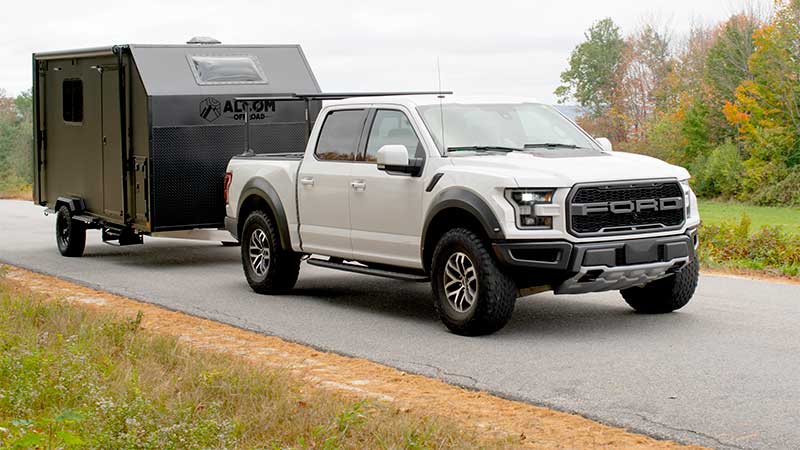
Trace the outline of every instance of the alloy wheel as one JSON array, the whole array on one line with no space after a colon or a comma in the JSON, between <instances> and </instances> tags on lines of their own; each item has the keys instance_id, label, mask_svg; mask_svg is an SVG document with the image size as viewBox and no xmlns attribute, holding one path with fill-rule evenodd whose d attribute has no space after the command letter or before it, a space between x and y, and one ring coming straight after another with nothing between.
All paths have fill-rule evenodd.
<instances>
[{"instance_id":1,"label":"alloy wheel","mask_svg":"<svg viewBox=\"0 0 800 450\"><path fill-rule=\"evenodd\" d=\"M467 311L476 303L478 288L478 279L474 264L466 254L462 252L456 252L449 257L446 264L443 276L444 280L443 286L449 305L458 312L462 313Z\"/></svg>"},{"instance_id":2,"label":"alloy wheel","mask_svg":"<svg viewBox=\"0 0 800 450\"><path fill-rule=\"evenodd\" d=\"M260 277L264 276L268 272L270 261L270 252L269 245L266 233L261 229L256 229L251 235L249 243L249 255L251 266L256 275Z\"/></svg>"}]
</instances>

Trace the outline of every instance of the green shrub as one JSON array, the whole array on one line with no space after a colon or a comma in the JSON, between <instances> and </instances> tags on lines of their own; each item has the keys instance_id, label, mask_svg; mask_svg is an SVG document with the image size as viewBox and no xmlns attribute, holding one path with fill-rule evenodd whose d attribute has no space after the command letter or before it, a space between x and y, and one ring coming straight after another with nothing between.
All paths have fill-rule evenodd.
<instances>
[{"instance_id":1,"label":"green shrub","mask_svg":"<svg viewBox=\"0 0 800 450\"><path fill-rule=\"evenodd\" d=\"M694 188L697 194L704 197L733 197L740 193L743 167L737 146L729 141L712 150L707 157L700 156L693 165L694 181Z\"/></svg>"},{"instance_id":2,"label":"green shrub","mask_svg":"<svg viewBox=\"0 0 800 450\"><path fill-rule=\"evenodd\" d=\"M767 206L791 206L800 207L800 169L796 169L791 172L782 180L776 184L770 184L766 185L755 193L752 197L752 201L757 204Z\"/></svg>"},{"instance_id":3,"label":"green shrub","mask_svg":"<svg viewBox=\"0 0 800 450\"><path fill-rule=\"evenodd\" d=\"M800 236L787 233L779 226L765 226L751 233L749 217L745 214L738 223L725 222L719 225L702 225L700 229L700 241L699 256L701 263L708 267L724 267L743 268L778 273L789 276L797 276L800 271Z\"/></svg>"}]
</instances>

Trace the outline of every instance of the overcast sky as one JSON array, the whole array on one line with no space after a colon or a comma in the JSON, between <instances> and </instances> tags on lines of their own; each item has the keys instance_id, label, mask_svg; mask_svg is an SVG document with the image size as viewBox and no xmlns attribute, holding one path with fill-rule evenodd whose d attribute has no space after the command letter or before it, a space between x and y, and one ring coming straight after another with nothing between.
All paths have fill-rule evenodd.
<instances>
[{"instance_id":1,"label":"overcast sky","mask_svg":"<svg viewBox=\"0 0 800 450\"><path fill-rule=\"evenodd\" d=\"M584 31L597 19L610 16L626 31L634 31L644 20L655 17L681 35L694 23L713 23L730 15L744 3L737 0L689 0L481 1L459 0L449 1L373 0L347 1L285 0L275 1L173 0L124 2L100 1L4 0L0 20L0 86L12 95L30 87L31 52L130 43L148 44L181 43L196 35L209 35L229 44L301 44L324 91L427 90L437 88L436 61L440 59L443 87L461 94L501 94L530 96L546 102L555 102L553 93L572 49L582 40Z\"/></svg>"}]
</instances>

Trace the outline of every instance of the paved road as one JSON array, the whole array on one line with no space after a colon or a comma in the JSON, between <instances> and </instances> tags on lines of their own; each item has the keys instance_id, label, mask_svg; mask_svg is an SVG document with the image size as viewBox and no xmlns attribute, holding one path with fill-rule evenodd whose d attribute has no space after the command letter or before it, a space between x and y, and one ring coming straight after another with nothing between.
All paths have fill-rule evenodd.
<instances>
[{"instance_id":1,"label":"paved road","mask_svg":"<svg viewBox=\"0 0 800 450\"><path fill-rule=\"evenodd\" d=\"M0 200L0 260L181 311L347 355L356 356L511 398L572 412L648 434L720 448L798 448L800 444L800 286L704 275L694 301L680 312L658 317L634 315L615 292L566 297L542 294L521 300L509 325L494 336L467 339L447 333L435 316L428 285L383 279L305 266L293 295L269 297L251 293L241 273L238 249L205 242L147 238L145 246L117 247L101 244L98 231L90 232L85 257L76 260L60 257L54 244L54 217L44 217L40 208L26 202Z\"/></svg>"}]
</instances>

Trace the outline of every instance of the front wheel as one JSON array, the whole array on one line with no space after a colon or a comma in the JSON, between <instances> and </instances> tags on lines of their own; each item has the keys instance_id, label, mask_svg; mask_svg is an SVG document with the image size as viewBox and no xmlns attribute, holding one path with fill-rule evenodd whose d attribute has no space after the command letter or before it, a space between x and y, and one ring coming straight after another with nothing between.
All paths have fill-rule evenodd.
<instances>
[{"instance_id":1,"label":"front wheel","mask_svg":"<svg viewBox=\"0 0 800 450\"><path fill-rule=\"evenodd\" d=\"M472 336L490 334L502 328L511 318L518 293L515 283L509 276L502 272L484 243L474 232L466 229L454 229L445 233L440 240L433 254L431 278L437 312L445 325L453 332L460 335Z\"/></svg>"},{"instance_id":2,"label":"front wheel","mask_svg":"<svg viewBox=\"0 0 800 450\"><path fill-rule=\"evenodd\" d=\"M241 248L242 262L246 278L249 284L254 291L261 294L273 294L286 292L293 288L298 278L300 265L300 254L285 250L281 247L277 227L273 219L263 211L254 211L246 218L243 228L241 239Z\"/></svg>"},{"instance_id":3,"label":"front wheel","mask_svg":"<svg viewBox=\"0 0 800 450\"><path fill-rule=\"evenodd\" d=\"M59 251L63 256L70 257L81 257L85 249L86 233L86 226L81 222L73 219L70 210L67 206L62 206L57 210L56 223L56 238Z\"/></svg>"},{"instance_id":4,"label":"front wheel","mask_svg":"<svg viewBox=\"0 0 800 450\"><path fill-rule=\"evenodd\" d=\"M691 300L697 287L699 276L699 265L695 258L679 272L671 276L651 282L641 287L635 287L622 290L621 293L628 305L638 312L645 314L662 314L672 312L683 307Z\"/></svg>"}]
</instances>

